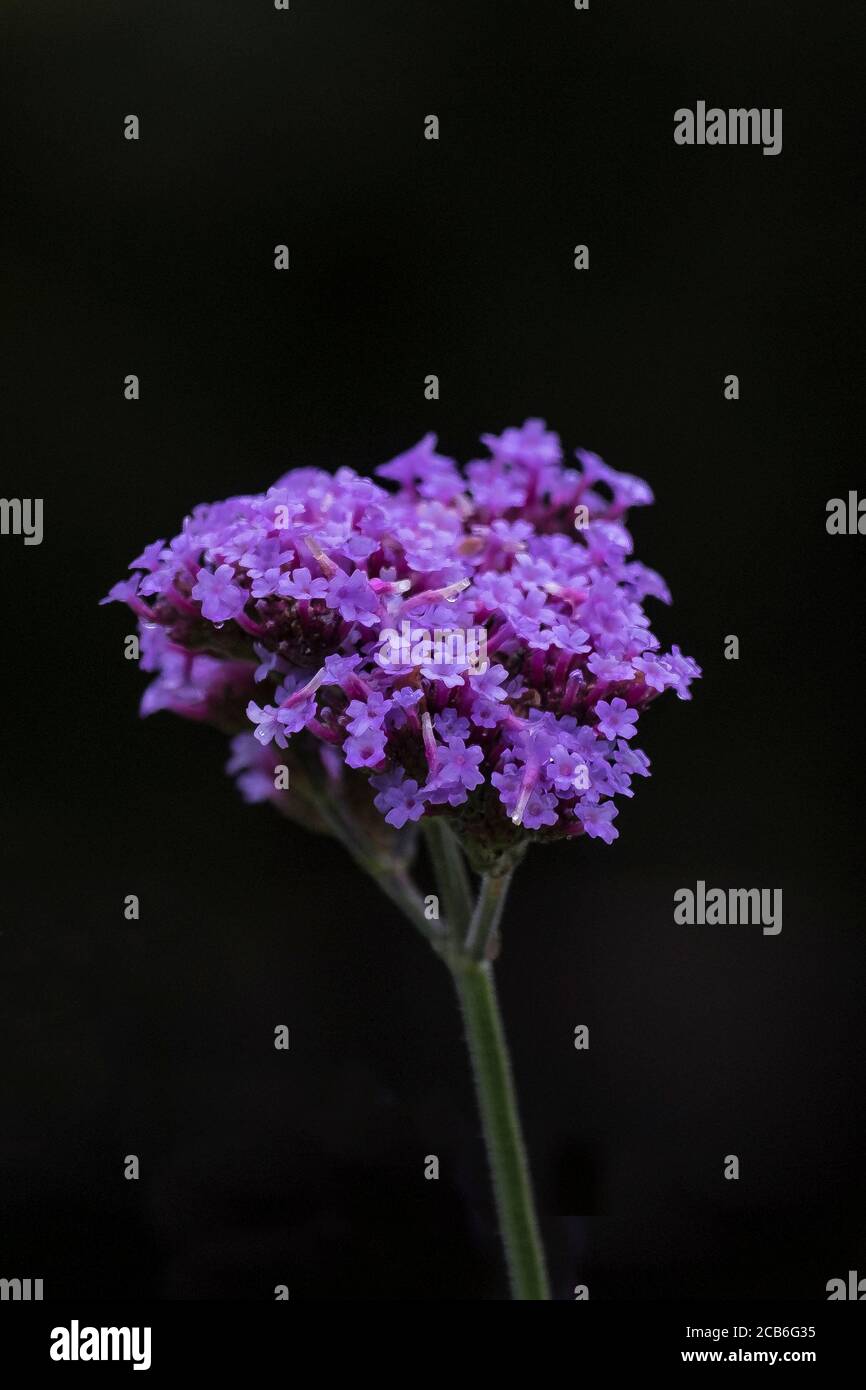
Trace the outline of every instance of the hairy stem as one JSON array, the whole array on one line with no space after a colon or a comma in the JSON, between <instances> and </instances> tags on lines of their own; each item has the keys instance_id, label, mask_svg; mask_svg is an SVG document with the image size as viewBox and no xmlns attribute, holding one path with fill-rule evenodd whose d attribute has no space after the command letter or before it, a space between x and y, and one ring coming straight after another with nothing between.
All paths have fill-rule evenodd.
<instances>
[{"instance_id":1,"label":"hairy stem","mask_svg":"<svg viewBox=\"0 0 866 1390\"><path fill-rule=\"evenodd\" d=\"M508 1051L490 963L467 960L452 970L466 1031L486 1147L491 1170L501 1237L504 1246L513 1298L520 1301L549 1301L550 1292L536 1216L528 1162L522 1134Z\"/></svg>"},{"instance_id":2,"label":"hairy stem","mask_svg":"<svg viewBox=\"0 0 866 1390\"><path fill-rule=\"evenodd\" d=\"M472 916L465 943L467 956L476 961L483 960L497 933L512 877L512 870L508 869L499 874L485 874L482 878L478 899Z\"/></svg>"},{"instance_id":3,"label":"hairy stem","mask_svg":"<svg viewBox=\"0 0 866 1390\"><path fill-rule=\"evenodd\" d=\"M424 830L439 890L443 898L446 916L453 941L458 944L463 942L472 916L473 900L469 877L460 845L444 818L432 817L422 819L422 826Z\"/></svg>"},{"instance_id":4,"label":"hairy stem","mask_svg":"<svg viewBox=\"0 0 866 1390\"><path fill-rule=\"evenodd\" d=\"M512 875L512 867L483 876L476 908L470 913L471 900L465 865L458 845L445 825L450 844L428 834L442 896L452 920L448 950L442 952L453 977L465 1027L482 1127L493 1183L499 1225L513 1297L522 1301L550 1300L550 1294L507 1044L495 990L492 965L483 958L499 926Z\"/></svg>"},{"instance_id":5,"label":"hairy stem","mask_svg":"<svg viewBox=\"0 0 866 1390\"><path fill-rule=\"evenodd\" d=\"M525 1302L551 1299L507 1045L495 989L492 965L485 957L498 929L512 875L512 866L484 874L474 910L469 878L461 847L447 824L431 818L424 826L448 922L426 919L423 900L403 863L381 851L333 796L318 799L317 808L331 831L444 960L453 978L464 1023L485 1144L492 1177L499 1226L513 1298Z\"/></svg>"}]
</instances>

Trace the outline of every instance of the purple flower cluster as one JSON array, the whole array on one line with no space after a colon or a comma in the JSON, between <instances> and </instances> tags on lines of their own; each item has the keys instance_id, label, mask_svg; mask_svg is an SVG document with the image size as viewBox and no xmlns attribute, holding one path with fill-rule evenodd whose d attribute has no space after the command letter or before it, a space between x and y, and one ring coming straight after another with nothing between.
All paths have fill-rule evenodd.
<instances>
[{"instance_id":1,"label":"purple flower cluster","mask_svg":"<svg viewBox=\"0 0 866 1390\"><path fill-rule=\"evenodd\" d=\"M700 667L676 647L663 654L641 604L647 596L671 602L661 576L632 559L632 538L625 524L628 509L654 500L646 482L608 467L597 455L577 450L578 467L564 466L559 439L536 419L521 427L482 437L489 456L460 467L436 451L433 434L376 471L395 491L344 467L333 474L305 467L287 474L265 493L197 507L174 540L149 544L104 601L123 600L140 619L143 667L156 675L143 699L143 714L162 708L217 724L235 735L230 766L248 800L278 799L272 768L294 739L319 747L330 784L351 776L367 778L377 811L396 829L427 814L449 815L465 839L508 845L527 836L617 838L615 797L632 795L632 778L648 775L648 759L633 743L643 709L667 688L685 700ZM413 642L444 632L449 650L398 651L394 638L401 632Z\"/></svg>"}]
</instances>

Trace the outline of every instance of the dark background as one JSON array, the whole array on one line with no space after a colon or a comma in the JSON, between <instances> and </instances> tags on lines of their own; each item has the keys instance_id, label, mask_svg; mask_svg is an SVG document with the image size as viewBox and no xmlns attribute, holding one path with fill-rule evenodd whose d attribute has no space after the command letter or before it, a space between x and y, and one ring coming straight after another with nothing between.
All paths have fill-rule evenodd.
<instances>
[{"instance_id":1,"label":"dark background","mask_svg":"<svg viewBox=\"0 0 866 1390\"><path fill-rule=\"evenodd\" d=\"M3 536L3 808L1 1277L44 1277L46 1295L269 1299L282 1282L296 1299L498 1299L506 1294L458 1017L445 970L336 848L241 803L224 771L224 739L166 715L137 720L143 675L123 658L126 612L95 605L146 541L172 534L195 502L264 488L291 465L374 467L433 428L444 452L471 458L478 434L543 414L562 437L652 481L658 505L633 517L638 556L667 576L676 605L651 611L657 632L695 655L706 669L690 706L667 696L643 727L655 775L619 813L620 841L535 850L515 883L498 973L557 1296L587 1282L592 1298L824 1298L826 1280L866 1266L863 1097L862 726L863 538L826 536L825 501L866 485L855 415L862 389L855 287L862 6L805 3L557 3L448 0L294 0L287 14L265 1L29 3L3 9L3 495L45 497L42 547ZM673 110L697 103L784 108L784 149L675 147ZM784 889L784 928L675 926L672 893L696 882ZM123 896L140 894L142 921L124 921ZM273 246L290 245L291 271L273 271ZM141 401L122 399L126 373L141 375ZM273 1051L275 1024L290 1025L291 1052ZM423 377L440 375L441 401L423 400ZM590 245L589 273L571 267L577 242ZM723 400L723 377L740 375L741 400ZM127 113L141 117L140 142L122 139ZM590 1025L590 1052L573 1050L576 1024ZM439 143L421 138L428 113L441 118ZM440 1156L440 1182L422 1178L427 1153ZM128 1153L140 1156L141 1181L123 1180ZM741 1159L739 1182L722 1178L727 1153ZM722 659L729 633L742 642L739 662Z\"/></svg>"}]
</instances>

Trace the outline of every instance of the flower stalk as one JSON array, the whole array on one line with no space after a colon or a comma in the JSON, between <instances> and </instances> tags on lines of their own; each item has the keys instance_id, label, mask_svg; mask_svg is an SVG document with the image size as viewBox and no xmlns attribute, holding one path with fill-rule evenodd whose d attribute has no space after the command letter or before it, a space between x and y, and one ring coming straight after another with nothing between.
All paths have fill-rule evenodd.
<instances>
[{"instance_id":1,"label":"flower stalk","mask_svg":"<svg viewBox=\"0 0 866 1390\"><path fill-rule=\"evenodd\" d=\"M451 939L455 949L459 951L465 939L473 913L473 900L470 882L464 858L457 839L443 818L426 818L422 822L438 888L443 900Z\"/></svg>"},{"instance_id":2,"label":"flower stalk","mask_svg":"<svg viewBox=\"0 0 866 1390\"><path fill-rule=\"evenodd\" d=\"M356 819L346 814L337 798L319 795L318 810L328 827L362 868L428 941L448 966L453 980L464 1025L485 1145L492 1177L498 1221L513 1298L521 1302L551 1299L507 1042L494 983L492 962L485 958L498 930L513 873L513 866L483 875L475 905L460 843L443 819L431 819L423 823L437 882L448 915L446 923L426 919L423 900L404 865L382 854L365 834Z\"/></svg>"},{"instance_id":3,"label":"flower stalk","mask_svg":"<svg viewBox=\"0 0 866 1390\"><path fill-rule=\"evenodd\" d=\"M492 954L512 876L513 870L509 868L500 873L487 873L483 875L478 898L471 920L466 940L466 952L473 961L481 961Z\"/></svg>"},{"instance_id":4,"label":"flower stalk","mask_svg":"<svg viewBox=\"0 0 866 1390\"><path fill-rule=\"evenodd\" d=\"M513 1298L519 1301L550 1300L550 1292L507 1042L495 987L492 962L485 958L498 930L513 873L513 866L483 875L474 908L466 866L458 841L446 823L433 819L424 823L438 883L450 920L450 949L442 953L452 975L464 1024L485 1145L492 1177L497 1214Z\"/></svg>"},{"instance_id":5,"label":"flower stalk","mask_svg":"<svg viewBox=\"0 0 866 1390\"><path fill-rule=\"evenodd\" d=\"M452 969L464 1023L494 1189L500 1232L505 1252L513 1299L521 1301L550 1300L550 1292L509 1056L490 962L465 959Z\"/></svg>"}]
</instances>

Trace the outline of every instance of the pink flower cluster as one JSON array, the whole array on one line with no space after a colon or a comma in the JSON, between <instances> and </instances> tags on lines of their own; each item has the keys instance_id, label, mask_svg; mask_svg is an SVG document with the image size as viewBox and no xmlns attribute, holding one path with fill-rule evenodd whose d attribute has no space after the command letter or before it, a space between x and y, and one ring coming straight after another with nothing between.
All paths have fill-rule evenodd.
<instances>
[{"instance_id":1,"label":"pink flower cluster","mask_svg":"<svg viewBox=\"0 0 866 1390\"><path fill-rule=\"evenodd\" d=\"M230 766L248 800L277 799L273 766L294 739L319 746L329 778L365 777L379 813L396 829L425 815L448 814L465 836L492 840L586 834L609 842L617 836L615 797L632 795L632 778L648 775L648 759L634 744L640 715L667 688L685 700L700 668L677 648L662 652L642 606L645 597L671 601L661 576L633 560L627 510L654 500L646 482L611 469L595 454L577 450L578 467L564 465L559 439L537 419L482 440L489 455L462 468L437 452L433 435L376 471L389 487L342 467L334 475L306 467L284 475L267 492L197 507L173 540L148 545L104 601L123 600L140 619L143 667L156 675L143 700L143 714L164 708L235 732Z\"/></svg>"}]
</instances>

